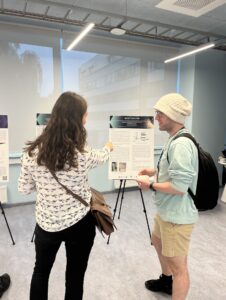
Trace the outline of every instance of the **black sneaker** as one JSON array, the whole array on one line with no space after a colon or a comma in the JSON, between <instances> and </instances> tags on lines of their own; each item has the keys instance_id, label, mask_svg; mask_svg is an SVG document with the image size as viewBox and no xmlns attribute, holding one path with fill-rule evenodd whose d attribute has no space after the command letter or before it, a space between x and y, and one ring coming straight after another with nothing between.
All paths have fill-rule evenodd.
<instances>
[{"instance_id":1,"label":"black sneaker","mask_svg":"<svg viewBox=\"0 0 226 300\"><path fill-rule=\"evenodd\" d=\"M165 293L169 295L172 295L172 278L171 280L167 278L167 281L161 274L159 278L160 279L155 279L149 280L145 282L145 287L149 290L153 292L161 292Z\"/></svg>"},{"instance_id":2,"label":"black sneaker","mask_svg":"<svg viewBox=\"0 0 226 300\"><path fill-rule=\"evenodd\" d=\"M2 274L4 275L0 276L0 298L1 298L4 292L9 288L10 282L10 276L7 274Z\"/></svg>"}]
</instances>

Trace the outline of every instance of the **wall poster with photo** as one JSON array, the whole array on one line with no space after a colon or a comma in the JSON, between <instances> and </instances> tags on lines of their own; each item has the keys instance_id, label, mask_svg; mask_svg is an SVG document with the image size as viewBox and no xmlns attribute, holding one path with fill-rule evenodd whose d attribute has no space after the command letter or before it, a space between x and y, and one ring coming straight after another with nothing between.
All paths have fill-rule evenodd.
<instances>
[{"instance_id":1,"label":"wall poster with photo","mask_svg":"<svg viewBox=\"0 0 226 300\"><path fill-rule=\"evenodd\" d=\"M114 146L114 151L110 153L109 168L109 179L113 179L118 180L122 179L129 180L135 180L138 174L141 169L154 166L154 116L110 116L110 121L109 138L112 142Z\"/></svg>"},{"instance_id":2,"label":"wall poster with photo","mask_svg":"<svg viewBox=\"0 0 226 300\"><path fill-rule=\"evenodd\" d=\"M7 182L9 179L9 150L8 131L8 116L6 115L0 115L0 182Z\"/></svg>"},{"instance_id":3,"label":"wall poster with photo","mask_svg":"<svg viewBox=\"0 0 226 300\"><path fill-rule=\"evenodd\" d=\"M37 137L42 133L48 122L50 118L51 114L47 113L37 113L36 116L36 137Z\"/></svg>"}]
</instances>

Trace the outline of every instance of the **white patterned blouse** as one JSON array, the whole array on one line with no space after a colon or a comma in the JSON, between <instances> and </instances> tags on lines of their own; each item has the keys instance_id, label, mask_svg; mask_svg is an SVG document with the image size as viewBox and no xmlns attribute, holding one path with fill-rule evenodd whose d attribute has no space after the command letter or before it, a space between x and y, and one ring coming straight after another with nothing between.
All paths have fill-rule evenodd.
<instances>
[{"instance_id":1,"label":"white patterned blouse","mask_svg":"<svg viewBox=\"0 0 226 300\"><path fill-rule=\"evenodd\" d=\"M45 166L41 166L37 165L37 150L31 158L27 152L23 153L21 160L22 163L20 175L18 181L18 191L24 194L28 194L35 191L37 192L36 209L36 220L39 226L43 229L50 232L54 232L63 230L73 225L84 217L90 209L86 207L80 202L72 196L67 193L64 188L59 185ZM86 202L90 203L91 194L88 182L88 174L89 170L107 161L109 157L110 150L105 147L101 149L96 149L86 148L86 152L82 153L78 152L78 169L73 168L68 171L58 171L56 174L60 182L66 186L76 194L82 197Z\"/></svg>"}]
</instances>

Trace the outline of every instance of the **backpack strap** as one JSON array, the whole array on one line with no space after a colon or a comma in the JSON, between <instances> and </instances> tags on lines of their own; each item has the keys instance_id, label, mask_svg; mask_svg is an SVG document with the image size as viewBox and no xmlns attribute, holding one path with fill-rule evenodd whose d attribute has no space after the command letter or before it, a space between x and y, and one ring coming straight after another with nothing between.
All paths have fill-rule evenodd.
<instances>
[{"instance_id":1,"label":"backpack strap","mask_svg":"<svg viewBox=\"0 0 226 300\"><path fill-rule=\"evenodd\" d=\"M172 142L172 141L180 137L185 137L190 139L195 145L198 151L198 156L199 154L199 145L193 136L189 133L185 132L186 133L182 133L178 135L177 135L172 139L171 144ZM189 194L193 200L194 202L196 198L196 197L190 188L189 186L188 191ZM168 151L167 153L167 158L168 164L169 162Z\"/></svg>"}]
</instances>

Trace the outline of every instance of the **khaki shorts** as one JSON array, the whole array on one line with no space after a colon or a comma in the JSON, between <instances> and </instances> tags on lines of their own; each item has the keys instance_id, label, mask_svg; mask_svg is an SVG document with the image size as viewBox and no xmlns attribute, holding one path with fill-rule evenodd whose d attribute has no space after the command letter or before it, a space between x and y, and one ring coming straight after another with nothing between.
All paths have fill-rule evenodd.
<instances>
[{"instance_id":1,"label":"khaki shorts","mask_svg":"<svg viewBox=\"0 0 226 300\"><path fill-rule=\"evenodd\" d=\"M187 256L189 247L191 234L194 226L194 224L176 224L168 222L162 220L158 214L157 214L154 220L154 227L153 234L158 237L161 241L162 245L162 255L168 257L183 256Z\"/></svg>"}]
</instances>

